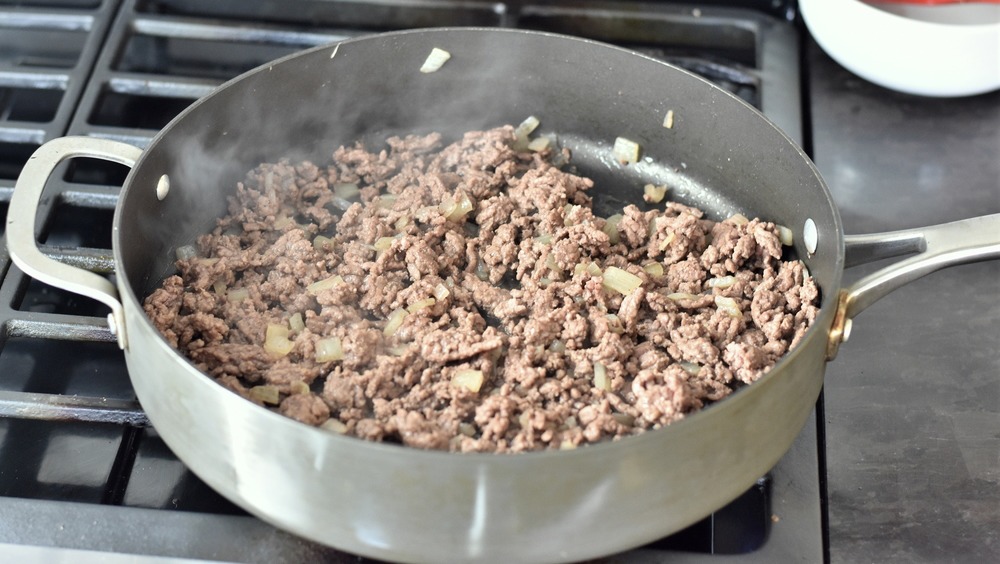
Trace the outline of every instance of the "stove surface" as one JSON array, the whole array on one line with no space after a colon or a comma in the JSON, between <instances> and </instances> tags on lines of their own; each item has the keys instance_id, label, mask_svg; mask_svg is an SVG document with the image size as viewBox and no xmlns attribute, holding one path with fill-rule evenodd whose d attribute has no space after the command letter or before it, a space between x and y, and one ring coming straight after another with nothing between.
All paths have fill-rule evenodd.
<instances>
[{"instance_id":1,"label":"stove surface","mask_svg":"<svg viewBox=\"0 0 1000 564\"><path fill-rule=\"evenodd\" d=\"M761 109L793 138L802 141L797 34L793 24L755 10L714 5L697 8L673 3L298 1L293 11L283 2L164 0L40 0L36 2L0 2L0 210L5 213L19 169L38 145L61 135L98 136L145 146L178 112L231 77L276 58L308 47L373 32L423 26L515 27L578 35L626 46L696 72ZM144 555L153 562L165 558L246 561L359 561L356 557L298 539L245 514L202 483L167 448L147 422L131 388L123 360L105 323L106 306L34 281L11 264L4 244L0 250L0 323L0 549L11 557L116 562L119 554ZM613 559L630 562L703 562L719 554L742 554L747 561L819 561L824 558L821 459L816 418L811 418L786 457L741 498L685 531ZM88 158L62 164L46 187L38 219L38 241L48 256L113 278L110 225L126 168Z\"/></svg>"}]
</instances>

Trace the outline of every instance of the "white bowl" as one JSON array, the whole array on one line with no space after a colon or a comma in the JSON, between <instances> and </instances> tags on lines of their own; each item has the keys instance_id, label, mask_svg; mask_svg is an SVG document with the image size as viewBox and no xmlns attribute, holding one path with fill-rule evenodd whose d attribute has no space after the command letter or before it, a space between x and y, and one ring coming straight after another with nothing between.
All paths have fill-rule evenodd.
<instances>
[{"instance_id":1,"label":"white bowl","mask_svg":"<svg viewBox=\"0 0 1000 564\"><path fill-rule=\"evenodd\" d=\"M972 3L926 6L889 3L870 4L856 0L799 0L800 9L806 25L821 48L840 64L865 79L890 89L918 95L945 97L980 94L1000 88L1000 4Z\"/></svg>"}]
</instances>

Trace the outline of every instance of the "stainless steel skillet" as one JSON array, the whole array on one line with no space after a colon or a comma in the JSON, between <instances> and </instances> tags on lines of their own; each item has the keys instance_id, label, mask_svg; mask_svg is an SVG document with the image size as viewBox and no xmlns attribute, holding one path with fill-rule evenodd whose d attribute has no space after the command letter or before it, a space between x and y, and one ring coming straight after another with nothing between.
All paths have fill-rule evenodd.
<instances>
[{"instance_id":1,"label":"stainless steel skillet","mask_svg":"<svg viewBox=\"0 0 1000 564\"><path fill-rule=\"evenodd\" d=\"M831 195L806 154L753 108L692 74L628 51L576 38L510 30L442 29L371 36L313 49L268 64L229 82L173 120L144 150L101 139L63 138L42 145L23 170L8 212L7 237L12 257L25 272L38 279L101 300L112 308L110 320L123 348L135 391L154 426L177 455L209 485L262 519L315 541L380 559L414 561L567 561L617 552L674 532L730 501L774 465L798 434L822 387L824 368L859 312L892 289L943 266L1000 257L1000 216L977 218L944 226L880 235L845 237ZM676 424L633 438L570 451L506 456L449 454L360 441L304 426L245 401L209 380L167 345L142 313L141 301L172 268L174 251L214 224L237 180L259 162L285 157L324 160L334 147L362 137L376 143L392 133L442 131L452 134L519 121L532 113L572 151L577 168L597 180L599 213L640 200L645 182L668 183L679 200L706 208L717 219L736 212L766 218L793 229L796 254L805 261L823 291L823 305L812 331L767 376L723 401ZM115 213L113 229L116 283L50 260L35 248L34 211L48 174L59 161L76 156L104 158L132 166ZM919 254L844 289L841 280L845 265L910 252ZM611 142L620 135L641 143L643 160L624 168L610 157ZM437 73L418 70L434 46L453 55ZM673 128L662 126L667 111L674 111Z\"/></svg>"}]
</instances>

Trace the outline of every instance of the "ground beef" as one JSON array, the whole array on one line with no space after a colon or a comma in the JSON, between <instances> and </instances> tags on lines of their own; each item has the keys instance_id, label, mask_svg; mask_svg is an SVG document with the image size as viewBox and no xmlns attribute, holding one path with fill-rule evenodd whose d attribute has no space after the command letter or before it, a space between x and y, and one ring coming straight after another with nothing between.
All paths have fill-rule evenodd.
<instances>
[{"instance_id":1,"label":"ground beef","mask_svg":"<svg viewBox=\"0 0 1000 564\"><path fill-rule=\"evenodd\" d=\"M626 205L617 224L592 214L588 193L594 182L565 170L568 152L518 150L511 126L466 135L447 146L440 135L392 137L383 148L340 147L322 167L310 162L262 164L247 174L214 231L197 239L196 255L177 261L178 272L144 300L146 313L170 344L231 392L304 423L374 441L392 441L423 449L502 452L564 448L631 435L666 425L758 379L801 338L816 315L820 292L800 261L784 261L776 224L737 216L716 223L699 210L671 201L651 211ZM611 279L623 271L636 287L617 290Z\"/></svg>"}]
</instances>

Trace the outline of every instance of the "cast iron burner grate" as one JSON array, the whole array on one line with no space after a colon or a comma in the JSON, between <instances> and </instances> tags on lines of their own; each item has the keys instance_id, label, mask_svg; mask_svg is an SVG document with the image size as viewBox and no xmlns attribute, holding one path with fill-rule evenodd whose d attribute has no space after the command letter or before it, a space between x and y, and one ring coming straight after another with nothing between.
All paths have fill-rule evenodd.
<instances>
[{"instance_id":1,"label":"cast iron burner grate","mask_svg":"<svg viewBox=\"0 0 1000 564\"><path fill-rule=\"evenodd\" d=\"M0 210L4 215L20 168L36 147L48 140L65 134L99 136L143 146L182 109L232 76L303 48L378 31L429 26L515 27L578 35L625 46L695 71L762 110L793 138L801 139L796 31L790 23L751 10L722 7L697 8L670 3L297 0L293 10L283 1L109 0L0 0ZM105 325L106 306L34 281L11 264L4 244L0 250L0 497L0 548L10 554L50 558L67 553L75 558L122 553L245 561L358 561L355 557L320 547L274 529L249 516L207 487L169 451L145 418L130 386L123 359ZM753 561L775 561L791 555L810 562L822 558L815 421L811 421L783 461L739 499L686 530L614 559L629 562L702 561L714 554L742 554ZM38 241L48 256L113 278L110 225L118 191L128 169L101 161L80 158L62 165L47 185L37 224Z\"/></svg>"}]
</instances>

